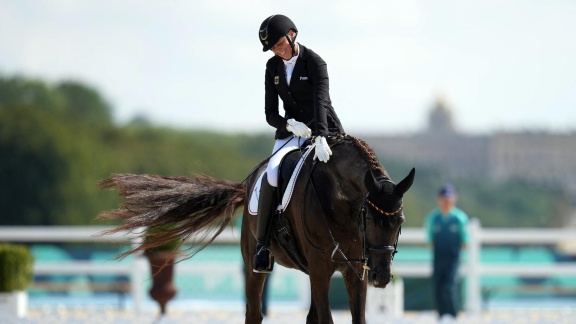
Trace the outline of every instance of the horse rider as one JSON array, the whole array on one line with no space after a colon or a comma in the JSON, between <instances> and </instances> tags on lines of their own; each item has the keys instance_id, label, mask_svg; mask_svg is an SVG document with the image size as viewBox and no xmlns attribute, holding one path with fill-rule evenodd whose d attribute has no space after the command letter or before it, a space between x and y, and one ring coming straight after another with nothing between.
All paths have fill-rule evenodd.
<instances>
[{"instance_id":1,"label":"horse rider","mask_svg":"<svg viewBox=\"0 0 576 324\"><path fill-rule=\"evenodd\" d=\"M326 63L318 54L295 41L298 31L292 20L283 15L277 14L266 18L262 23L259 30L259 38L264 52L271 50L275 55L267 61L265 75L265 113L268 124L276 128L274 148L265 173L262 179L259 199L257 227L257 246L253 266L253 272L264 273L271 273L274 261L269 249L272 218L277 207L276 193L278 184L278 170L280 162L285 154L300 147L306 139L314 136L315 148L314 158L327 163L332 153L326 140L327 136L344 134L344 130L330 100L329 91L329 80ZM284 117L279 114L279 96L283 103Z\"/></svg>"}]
</instances>

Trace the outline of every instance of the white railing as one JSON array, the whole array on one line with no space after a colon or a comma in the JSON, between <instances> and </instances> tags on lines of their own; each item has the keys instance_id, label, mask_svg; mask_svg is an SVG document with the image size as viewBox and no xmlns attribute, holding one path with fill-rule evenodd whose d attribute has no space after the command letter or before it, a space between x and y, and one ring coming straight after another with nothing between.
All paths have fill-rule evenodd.
<instances>
[{"instance_id":1,"label":"white railing","mask_svg":"<svg viewBox=\"0 0 576 324\"><path fill-rule=\"evenodd\" d=\"M135 257L133 262L117 262L113 260L99 262L91 261L68 261L64 263L34 263L34 275L77 274L87 275L102 274L124 275L130 278L130 291L132 298L134 310L139 314L142 310L146 296L145 283L149 274L149 265L144 257ZM136 244L138 240L135 235L119 233L105 236L96 235L113 227L80 226L0 226L0 242L53 243L69 242L98 243ZM241 277L239 265L235 264L214 266L210 264L193 264L179 263L175 268L176 274L190 274L203 275L208 273L217 277L231 275L237 279ZM288 275L295 277L300 291L298 303L300 308L305 309L309 307L310 294L308 277L299 271L295 276L293 270L277 266L274 270L275 274L273 281ZM240 244L240 231L229 227L217 237L213 244Z\"/></svg>"},{"instance_id":2,"label":"white railing","mask_svg":"<svg viewBox=\"0 0 576 324\"><path fill-rule=\"evenodd\" d=\"M576 239L576 229L483 229L475 218L469 224L468 264L461 267L461 274L467 278L467 310L471 312L479 312L481 308L481 295L480 279L482 275L516 275L535 276L568 275L576 276L576 263L535 264L528 266L516 264L481 264L480 251L482 245L496 244L533 245L550 245ZM119 234L100 237L94 235L109 227L87 227L65 226L37 227L22 227L0 226L0 242L106 242L136 244L134 236ZM143 283L146 279L147 265L143 258L136 258L135 264L129 263L104 262L99 264L93 262L79 261L63 264L35 264L35 274L84 273L82 274L109 273L128 275L131 281L131 291L136 311L140 313L145 296ZM430 262L396 262L393 267L395 273L403 277L426 277L431 275L432 270ZM412 244L421 245L426 244L425 231L420 228L403 228L399 243L400 246ZM216 244L239 243L240 233L236 230L230 229L225 231L215 240ZM179 264L176 271L180 273L198 273L202 271L215 272L213 267ZM303 274L299 280L302 290L300 301L303 308L308 308L309 292L307 279ZM276 267L275 272L285 273L292 270ZM238 273L238 267L232 269L223 269L221 271Z\"/></svg>"}]
</instances>

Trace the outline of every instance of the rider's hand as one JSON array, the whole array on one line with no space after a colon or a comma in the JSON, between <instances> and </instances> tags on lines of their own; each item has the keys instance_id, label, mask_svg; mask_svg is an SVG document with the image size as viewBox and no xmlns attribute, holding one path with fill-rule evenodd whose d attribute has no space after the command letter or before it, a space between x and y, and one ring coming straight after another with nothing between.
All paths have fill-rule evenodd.
<instances>
[{"instance_id":1,"label":"rider's hand","mask_svg":"<svg viewBox=\"0 0 576 324\"><path fill-rule=\"evenodd\" d=\"M311 136L311 130L303 123L297 121L293 119L288 119L287 122L287 127L286 125L287 130L300 137L307 138Z\"/></svg>"},{"instance_id":2,"label":"rider's hand","mask_svg":"<svg viewBox=\"0 0 576 324\"><path fill-rule=\"evenodd\" d=\"M317 136L315 139L315 153L314 158L326 163L330 158L332 154L332 152L328 144L327 143L326 138L322 136Z\"/></svg>"}]
</instances>

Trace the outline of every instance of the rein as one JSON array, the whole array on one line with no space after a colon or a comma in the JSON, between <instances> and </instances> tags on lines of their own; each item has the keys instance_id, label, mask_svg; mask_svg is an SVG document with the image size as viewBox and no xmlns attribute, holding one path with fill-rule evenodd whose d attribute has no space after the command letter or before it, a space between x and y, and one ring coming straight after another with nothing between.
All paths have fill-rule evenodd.
<instances>
[{"instance_id":1,"label":"rein","mask_svg":"<svg viewBox=\"0 0 576 324\"><path fill-rule=\"evenodd\" d=\"M345 254L340 248L340 244L335 238L331 230L326 218L326 214L319 200L314 183L310 175L308 183L312 183L312 187L314 191L316 199L321 210L322 217L326 226L328 233L333 244L334 248L331 254L331 261L337 263L344 263L348 264L358 277L363 282L366 271L370 268L367 265L368 259L364 253L364 248L363 252L362 258L358 259L348 259ZM323 248L319 248L312 242L308 236L304 222L304 217L301 217L302 227L303 225L303 231L308 242L311 245L318 251L323 252L331 248L332 247ZM362 263L363 269L362 271L358 271L351 263ZM344 259L343 261L334 260L334 256L338 251ZM365 230L360 231L362 235L363 247L364 247L365 239ZM313 167L313 169L317 162L315 160Z\"/></svg>"}]
</instances>

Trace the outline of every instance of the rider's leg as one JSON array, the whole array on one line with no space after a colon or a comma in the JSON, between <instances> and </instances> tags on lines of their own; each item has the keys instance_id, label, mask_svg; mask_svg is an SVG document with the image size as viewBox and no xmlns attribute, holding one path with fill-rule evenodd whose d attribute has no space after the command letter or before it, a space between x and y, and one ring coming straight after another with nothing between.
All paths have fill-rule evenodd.
<instances>
[{"instance_id":1,"label":"rider's leg","mask_svg":"<svg viewBox=\"0 0 576 324\"><path fill-rule=\"evenodd\" d=\"M273 267L273 259L269 250L270 240L270 232L273 215L277 206L276 201L276 187L274 187L269 183L266 172L262 178L258 208L257 229L257 242L256 253L253 265L253 271L260 273L268 273L272 271Z\"/></svg>"},{"instance_id":2,"label":"rider's leg","mask_svg":"<svg viewBox=\"0 0 576 324\"><path fill-rule=\"evenodd\" d=\"M261 184L260 194L258 208L257 233L257 249L253 265L253 271L258 272L267 273L272 271L273 263L273 259L269 250L270 238L270 233L273 215L277 206L276 191L278 184L278 169L281 161L285 154L299 147L305 140L304 138L294 137L288 137L288 138L276 140L273 150L273 153L268 163L266 173L263 177Z\"/></svg>"}]
</instances>

